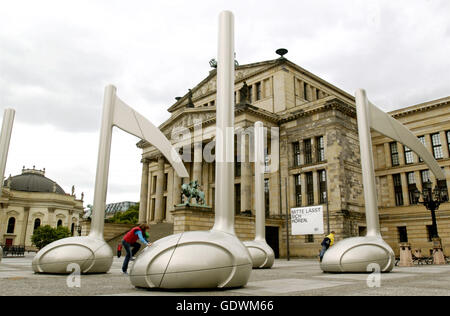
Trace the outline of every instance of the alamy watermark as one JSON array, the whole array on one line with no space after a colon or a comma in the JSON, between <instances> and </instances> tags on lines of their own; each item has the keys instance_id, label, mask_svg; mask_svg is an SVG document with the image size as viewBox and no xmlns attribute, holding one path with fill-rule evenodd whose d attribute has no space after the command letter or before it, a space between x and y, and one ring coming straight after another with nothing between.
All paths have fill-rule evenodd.
<instances>
[{"instance_id":1,"label":"alamy watermark","mask_svg":"<svg viewBox=\"0 0 450 316\"><path fill-rule=\"evenodd\" d=\"M369 288L377 288L381 287L381 269L379 264L375 263L372 263L367 266L366 271L368 272L372 272L367 278L366 283Z\"/></svg>"},{"instance_id":2,"label":"alamy watermark","mask_svg":"<svg viewBox=\"0 0 450 316\"><path fill-rule=\"evenodd\" d=\"M67 266L66 271L69 272L73 272L67 277L66 281L67 287L72 288L80 288L81 286L81 269L79 265L75 263L71 263Z\"/></svg>"},{"instance_id":3,"label":"alamy watermark","mask_svg":"<svg viewBox=\"0 0 450 316\"><path fill-rule=\"evenodd\" d=\"M174 144L172 153L179 154L183 162L200 162L204 161L210 163L215 161L216 163L245 162L255 162L254 143L254 125L246 128L238 127L229 127L223 130L216 126L214 137L203 146L203 135L208 134L203 131L203 125L201 120L194 120L194 125L193 130L181 126L173 128L171 134L171 139ZM270 173L278 171L279 163L279 127L264 127L265 170ZM176 161L180 158L176 155L173 155L172 159Z\"/></svg>"}]
</instances>

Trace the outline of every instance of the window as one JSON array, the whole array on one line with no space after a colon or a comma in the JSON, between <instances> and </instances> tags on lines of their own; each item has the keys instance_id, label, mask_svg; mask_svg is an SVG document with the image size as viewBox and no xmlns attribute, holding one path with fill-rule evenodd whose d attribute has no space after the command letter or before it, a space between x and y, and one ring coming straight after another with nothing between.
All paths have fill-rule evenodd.
<instances>
[{"instance_id":1,"label":"window","mask_svg":"<svg viewBox=\"0 0 450 316\"><path fill-rule=\"evenodd\" d=\"M413 153L411 149L409 147L405 146L404 145L404 150L405 164L412 164L414 162L413 159Z\"/></svg>"},{"instance_id":2,"label":"window","mask_svg":"<svg viewBox=\"0 0 450 316\"><path fill-rule=\"evenodd\" d=\"M450 131L447 131L446 133L447 143L448 149L450 153Z\"/></svg>"},{"instance_id":3,"label":"window","mask_svg":"<svg viewBox=\"0 0 450 316\"><path fill-rule=\"evenodd\" d=\"M13 217L11 217L10 219L9 217L7 229L7 234L13 234L15 229L15 223L16 219Z\"/></svg>"},{"instance_id":4,"label":"window","mask_svg":"<svg viewBox=\"0 0 450 316\"><path fill-rule=\"evenodd\" d=\"M153 179L152 182L152 194L156 193L156 186L157 180L157 176L153 176L152 179Z\"/></svg>"},{"instance_id":5,"label":"window","mask_svg":"<svg viewBox=\"0 0 450 316\"><path fill-rule=\"evenodd\" d=\"M320 170L319 172L318 170L319 186L319 193L320 191L319 198L319 203L326 203L327 201L327 188L326 175L326 171L324 170Z\"/></svg>"},{"instance_id":6,"label":"window","mask_svg":"<svg viewBox=\"0 0 450 316\"><path fill-rule=\"evenodd\" d=\"M294 204L298 207L302 205L302 201L301 182L301 176L302 175L298 174L294 176L295 188L295 200L296 204Z\"/></svg>"},{"instance_id":7,"label":"window","mask_svg":"<svg viewBox=\"0 0 450 316\"><path fill-rule=\"evenodd\" d=\"M426 143L425 136L419 136L418 138L421 143L425 146L426 146ZM423 162L423 160L419 155L419 162Z\"/></svg>"},{"instance_id":8,"label":"window","mask_svg":"<svg viewBox=\"0 0 450 316\"><path fill-rule=\"evenodd\" d=\"M400 226L402 227L397 227L398 232L399 236L399 242L408 242L407 229L407 227L405 226Z\"/></svg>"},{"instance_id":9,"label":"window","mask_svg":"<svg viewBox=\"0 0 450 316\"><path fill-rule=\"evenodd\" d=\"M403 195L402 191L401 178L400 174L394 174L393 177L394 186L395 200L396 205L399 206L403 205Z\"/></svg>"},{"instance_id":10,"label":"window","mask_svg":"<svg viewBox=\"0 0 450 316\"><path fill-rule=\"evenodd\" d=\"M399 164L399 157L397 147L397 143L395 142L391 142L390 144L391 158L392 166L398 166Z\"/></svg>"},{"instance_id":11,"label":"window","mask_svg":"<svg viewBox=\"0 0 450 316\"><path fill-rule=\"evenodd\" d=\"M267 154L265 154L264 159L264 167L265 165L264 171L265 173L269 173L270 171L270 156Z\"/></svg>"},{"instance_id":12,"label":"window","mask_svg":"<svg viewBox=\"0 0 450 316\"><path fill-rule=\"evenodd\" d=\"M441 159L443 158L442 143L441 145L440 134L438 133L436 133L431 135L432 146L433 154L435 159Z\"/></svg>"},{"instance_id":13,"label":"window","mask_svg":"<svg viewBox=\"0 0 450 316\"><path fill-rule=\"evenodd\" d=\"M314 241L314 235L310 234L306 235L305 236L305 243L313 243Z\"/></svg>"},{"instance_id":14,"label":"window","mask_svg":"<svg viewBox=\"0 0 450 316\"><path fill-rule=\"evenodd\" d=\"M365 226L359 226L358 229L358 236L366 236L367 232L367 227Z\"/></svg>"},{"instance_id":15,"label":"window","mask_svg":"<svg viewBox=\"0 0 450 316\"><path fill-rule=\"evenodd\" d=\"M309 100L308 98L308 94L307 92L308 88L308 84L305 82L303 82L303 99L305 100Z\"/></svg>"},{"instance_id":16,"label":"window","mask_svg":"<svg viewBox=\"0 0 450 316\"><path fill-rule=\"evenodd\" d=\"M61 219L59 221L58 219L57 226L58 227L62 226L63 223Z\"/></svg>"},{"instance_id":17,"label":"window","mask_svg":"<svg viewBox=\"0 0 450 316\"><path fill-rule=\"evenodd\" d=\"M248 101L250 105L252 103L253 91L252 93L253 89L252 89L253 87L252 86L248 86Z\"/></svg>"},{"instance_id":18,"label":"window","mask_svg":"<svg viewBox=\"0 0 450 316\"><path fill-rule=\"evenodd\" d=\"M428 170L422 170L421 173L421 179L422 185L426 182L427 182L431 181L430 176L430 171Z\"/></svg>"},{"instance_id":19,"label":"window","mask_svg":"<svg viewBox=\"0 0 450 316\"><path fill-rule=\"evenodd\" d=\"M300 146L299 142L295 142L293 143L294 161L294 166L300 166Z\"/></svg>"},{"instance_id":20,"label":"window","mask_svg":"<svg viewBox=\"0 0 450 316\"><path fill-rule=\"evenodd\" d=\"M241 175L241 165L240 158L238 155L235 159L235 177L240 177Z\"/></svg>"},{"instance_id":21,"label":"window","mask_svg":"<svg viewBox=\"0 0 450 316\"><path fill-rule=\"evenodd\" d=\"M269 187L269 179L265 179L264 182L264 186L265 204L265 212L266 216L269 216L270 210L270 204Z\"/></svg>"},{"instance_id":22,"label":"window","mask_svg":"<svg viewBox=\"0 0 450 316\"><path fill-rule=\"evenodd\" d=\"M162 190L167 191L168 183L168 173L165 173L164 176L164 186L163 188L165 188ZM200 180L199 178L198 180Z\"/></svg>"},{"instance_id":23,"label":"window","mask_svg":"<svg viewBox=\"0 0 450 316\"><path fill-rule=\"evenodd\" d=\"M262 97L261 92L261 82L259 82L255 84L256 92L256 101L261 100Z\"/></svg>"},{"instance_id":24,"label":"window","mask_svg":"<svg viewBox=\"0 0 450 316\"><path fill-rule=\"evenodd\" d=\"M312 162L312 152L311 143L311 139L306 139L302 142L304 142L305 162L303 163L307 164L311 164Z\"/></svg>"},{"instance_id":25,"label":"window","mask_svg":"<svg viewBox=\"0 0 450 316\"><path fill-rule=\"evenodd\" d=\"M73 237L75 229L75 225L73 222L71 225L71 234Z\"/></svg>"},{"instance_id":26,"label":"window","mask_svg":"<svg viewBox=\"0 0 450 316\"><path fill-rule=\"evenodd\" d=\"M214 106L215 105L215 101L214 100L210 102L210 106Z\"/></svg>"},{"instance_id":27,"label":"window","mask_svg":"<svg viewBox=\"0 0 450 316\"><path fill-rule=\"evenodd\" d=\"M314 203L314 193L313 180L313 176L312 172L307 172L309 173L305 173L306 179L306 187L307 201L307 205L313 205Z\"/></svg>"},{"instance_id":28,"label":"window","mask_svg":"<svg viewBox=\"0 0 450 316\"><path fill-rule=\"evenodd\" d=\"M320 136L316 138L317 152L317 161L320 162L324 161L325 160L324 149L324 140L323 136Z\"/></svg>"},{"instance_id":29,"label":"window","mask_svg":"<svg viewBox=\"0 0 450 316\"><path fill-rule=\"evenodd\" d=\"M240 184L235 184L235 214L239 214L240 213L241 197L241 191Z\"/></svg>"},{"instance_id":30,"label":"window","mask_svg":"<svg viewBox=\"0 0 450 316\"><path fill-rule=\"evenodd\" d=\"M316 98L317 100L320 99L320 90L316 89Z\"/></svg>"},{"instance_id":31,"label":"window","mask_svg":"<svg viewBox=\"0 0 450 316\"><path fill-rule=\"evenodd\" d=\"M415 177L414 172L407 172L406 175L408 187L408 192L409 200L410 204L417 204L418 201L417 200L414 193L416 188L415 181Z\"/></svg>"},{"instance_id":32,"label":"window","mask_svg":"<svg viewBox=\"0 0 450 316\"><path fill-rule=\"evenodd\" d=\"M36 220L35 218L34 225L34 230L38 228L39 226L40 228L41 222L41 221L38 217Z\"/></svg>"}]
</instances>

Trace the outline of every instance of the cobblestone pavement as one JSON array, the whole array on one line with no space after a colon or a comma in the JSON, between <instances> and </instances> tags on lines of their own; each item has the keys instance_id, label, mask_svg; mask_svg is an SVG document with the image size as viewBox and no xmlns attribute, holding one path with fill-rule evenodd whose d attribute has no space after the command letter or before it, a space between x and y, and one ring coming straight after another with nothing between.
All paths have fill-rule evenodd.
<instances>
[{"instance_id":1,"label":"cobblestone pavement","mask_svg":"<svg viewBox=\"0 0 450 316\"><path fill-rule=\"evenodd\" d=\"M328 274L321 271L317 260L307 259L277 259L272 269L253 270L248 283L245 287L236 289L205 291L168 291L137 289L132 286L128 277L121 273L121 265L124 258L115 258L111 269L107 274L82 275L80 279L80 287L69 287L67 282L68 276L33 274L31 267L31 262L34 254L28 254L24 257L18 258L3 258L0 264L0 295L83 295L156 296L264 296L337 295L341 296L352 295L450 295L450 265L425 265L410 267L395 267L392 272L379 275L371 274Z\"/></svg>"}]
</instances>

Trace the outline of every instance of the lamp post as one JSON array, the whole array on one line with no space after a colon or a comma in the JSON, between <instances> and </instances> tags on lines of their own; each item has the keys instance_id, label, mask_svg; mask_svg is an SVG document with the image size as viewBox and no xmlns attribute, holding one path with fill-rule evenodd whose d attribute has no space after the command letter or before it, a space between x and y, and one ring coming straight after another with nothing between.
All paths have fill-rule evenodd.
<instances>
[{"instance_id":1,"label":"lamp post","mask_svg":"<svg viewBox=\"0 0 450 316\"><path fill-rule=\"evenodd\" d=\"M431 181L429 180L423 184L423 189L421 193L416 187L414 191L414 196L417 202L424 205L431 213L432 221L432 230L431 235L433 242L433 264L444 264L446 263L442 248L441 240L438 234L436 215L435 213L438 209L441 203L448 201L448 193L446 185L446 180L437 180L437 184L433 191ZM420 197L422 197L422 201L420 201Z\"/></svg>"}]
</instances>

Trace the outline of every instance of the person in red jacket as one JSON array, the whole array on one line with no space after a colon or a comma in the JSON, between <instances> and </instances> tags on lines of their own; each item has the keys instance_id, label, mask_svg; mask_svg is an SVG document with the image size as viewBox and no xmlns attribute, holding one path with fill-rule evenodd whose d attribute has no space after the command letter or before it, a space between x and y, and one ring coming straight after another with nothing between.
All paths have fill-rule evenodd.
<instances>
[{"instance_id":1,"label":"person in red jacket","mask_svg":"<svg viewBox=\"0 0 450 316\"><path fill-rule=\"evenodd\" d=\"M149 227L147 224L141 224L133 228L128 232L125 235L122 241L123 246L126 251L126 255L123 263L122 270L124 274L127 274L128 265L130 260L134 260L132 258L139 250L141 246L138 242L139 239L145 245L149 246L152 244L148 240L144 238L146 231Z\"/></svg>"}]
</instances>

